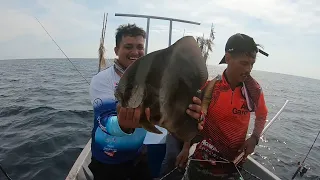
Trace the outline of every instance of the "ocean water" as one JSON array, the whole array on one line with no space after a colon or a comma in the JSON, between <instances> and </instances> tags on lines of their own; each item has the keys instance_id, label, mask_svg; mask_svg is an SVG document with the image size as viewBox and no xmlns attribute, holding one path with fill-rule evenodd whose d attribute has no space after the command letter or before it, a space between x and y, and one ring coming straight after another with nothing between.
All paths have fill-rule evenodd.
<instances>
[{"instance_id":1,"label":"ocean water","mask_svg":"<svg viewBox=\"0 0 320 180\"><path fill-rule=\"evenodd\" d=\"M64 59L30 59L26 60L8 60L0 61L0 164L4 167L13 180L51 180L65 179L74 162L89 139L93 122L93 113L89 98L89 86L68 60ZM251 72L264 89L265 98L269 111L268 119L270 120L278 111L288 98L290 101L286 108L277 120L268 130L253 156L259 162L282 179L290 179L296 170L298 161L302 161L314 140L320 128L320 80L260 71ZM310 169L302 178L298 177L295 179L320 179L320 139L318 139L305 162ZM97 71L98 59L71 59L76 67L90 83L91 78ZM210 66L209 71L211 77L223 71L224 67ZM6 179L0 171L0 180ZM252 122L254 119L254 114L252 114ZM251 124L249 132L253 129Z\"/></svg>"}]
</instances>

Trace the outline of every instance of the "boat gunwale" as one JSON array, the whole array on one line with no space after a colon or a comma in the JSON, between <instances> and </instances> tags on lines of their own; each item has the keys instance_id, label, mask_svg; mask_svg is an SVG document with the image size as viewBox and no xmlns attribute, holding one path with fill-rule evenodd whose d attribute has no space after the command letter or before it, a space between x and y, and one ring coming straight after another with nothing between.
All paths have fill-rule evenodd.
<instances>
[{"instance_id":1,"label":"boat gunwale","mask_svg":"<svg viewBox=\"0 0 320 180\"><path fill-rule=\"evenodd\" d=\"M91 137L80 154L73 165L66 178L66 180L76 180L76 178L79 172L83 166L84 162L86 161L88 157L91 152L91 142L92 140Z\"/></svg>"}]
</instances>

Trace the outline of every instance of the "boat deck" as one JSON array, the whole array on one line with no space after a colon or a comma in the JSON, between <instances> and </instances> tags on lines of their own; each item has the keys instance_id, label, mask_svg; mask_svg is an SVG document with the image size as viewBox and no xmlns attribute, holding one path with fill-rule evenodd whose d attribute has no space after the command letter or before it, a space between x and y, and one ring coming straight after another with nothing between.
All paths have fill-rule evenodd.
<instances>
[{"instance_id":1,"label":"boat deck","mask_svg":"<svg viewBox=\"0 0 320 180\"><path fill-rule=\"evenodd\" d=\"M91 139L90 139L78 157L65 180L93 180L93 176L88 166L90 164L91 160ZM280 180L280 178L275 175L259 163L252 158L253 157L248 156L248 158L241 173L245 180L246 179L254 179L273 180ZM190 148L189 155L193 154L194 150L195 150L196 144L195 144Z\"/></svg>"}]
</instances>

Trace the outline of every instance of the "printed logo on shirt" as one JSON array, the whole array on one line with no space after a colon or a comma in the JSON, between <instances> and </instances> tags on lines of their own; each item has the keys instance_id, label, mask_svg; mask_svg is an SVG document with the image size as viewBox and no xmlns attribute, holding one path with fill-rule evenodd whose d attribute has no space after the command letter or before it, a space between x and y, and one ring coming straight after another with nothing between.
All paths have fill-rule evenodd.
<instances>
[{"instance_id":1,"label":"printed logo on shirt","mask_svg":"<svg viewBox=\"0 0 320 180\"><path fill-rule=\"evenodd\" d=\"M204 160L214 159L218 157L217 153L219 153L219 152L216 147L212 144L210 139L208 140L204 139L206 140L204 140L198 144L193 155L196 159L206 159Z\"/></svg>"},{"instance_id":2,"label":"printed logo on shirt","mask_svg":"<svg viewBox=\"0 0 320 180\"><path fill-rule=\"evenodd\" d=\"M248 111L248 107L246 103L247 102L243 102L242 106L239 108L241 109L233 108L232 112L234 113L232 114L239 115L248 115L246 114L250 111Z\"/></svg>"},{"instance_id":3,"label":"printed logo on shirt","mask_svg":"<svg viewBox=\"0 0 320 180\"><path fill-rule=\"evenodd\" d=\"M199 148L196 148L194 155L197 156L201 157L202 158L208 158L203 156L208 156L213 157L219 152L215 146L213 144L206 140L204 140L200 143L199 144Z\"/></svg>"},{"instance_id":4,"label":"printed logo on shirt","mask_svg":"<svg viewBox=\"0 0 320 180\"><path fill-rule=\"evenodd\" d=\"M116 151L108 152L105 151L104 153L109 156L112 157L114 156L115 152Z\"/></svg>"},{"instance_id":5,"label":"printed logo on shirt","mask_svg":"<svg viewBox=\"0 0 320 180\"><path fill-rule=\"evenodd\" d=\"M105 154L111 157L113 157L117 151L116 149L109 147L104 147L103 150Z\"/></svg>"},{"instance_id":6,"label":"printed logo on shirt","mask_svg":"<svg viewBox=\"0 0 320 180\"><path fill-rule=\"evenodd\" d=\"M100 98L96 98L93 102L94 108L98 108L102 106L102 104L103 104L101 99Z\"/></svg>"},{"instance_id":7,"label":"printed logo on shirt","mask_svg":"<svg viewBox=\"0 0 320 180\"><path fill-rule=\"evenodd\" d=\"M205 147L210 149L211 150L219 152L218 151L210 142L209 142L205 140L204 139L201 143L201 145Z\"/></svg>"},{"instance_id":8,"label":"printed logo on shirt","mask_svg":"<svg viewBox=\"0 0 320 180\"><path fill-rule=\"evenodd\" d=\"M244 101L241 107L241 109L246 110L248 109L247 103L245 102Z\"/></svg>"},{"instance_id":9,"label":"printed logo on shirt","mask_svg":"<svg viewBox=\"0 0 320 180\"><path fill-rule=\"evenodd\" d=\"M106 138L105 141L107 143L115 143L116 142L116 138L112 137L114 138Z\"/></svg>"},{"instance_id":10,"label":"printed logo on shirt","mask_svg":"<svg viewBox=\"0 0 320 180\"><path fill-rule=\"evenodd\" d=\"M104 153L109 156L112 157L114 156L117 151L115 150L104 150Z\"/></svg>"}]
</instances>

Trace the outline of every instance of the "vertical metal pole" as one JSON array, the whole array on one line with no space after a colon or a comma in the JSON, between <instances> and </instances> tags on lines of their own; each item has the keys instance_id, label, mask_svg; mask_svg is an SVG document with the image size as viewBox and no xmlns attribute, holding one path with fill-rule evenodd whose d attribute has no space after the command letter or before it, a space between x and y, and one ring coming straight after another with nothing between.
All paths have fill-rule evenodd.
<instances>
[{"instance_id":1,"label":"vertical metal pole","mask_svg":"<svg viewBox=\"0 0 320 180\"><path fill-rule=\"evenodd\" d=\"M168 46L172 45L171 44L172 34L172 20L170 20L169 34L169 45Z\"/></svg>"},{"instance_id":2,"label":"vertical metal pole","mask_svg":"<svg viewBox=\"0 0 320 180\"><path fill-rule=\"evenodd\" d=\"M148 46L149 34L150 20L150 18L147 18L147 22L146 37L145 50L145 54L147 54L148 50Z\"/></svg>"},{"instance_id":3,"label":"vertical metal pole","mask_svg":"<svg viewBox=\"0 0 320 180\"><path fill-rule=\"evenodd\" d=\"M146 37L145 50L145 54L147 54L148 50L149 31L150 19L155 19L168 20L170 21L169 34L169 46L171 45L172 37L172 23L173 21L185 23L200 25L200 23L196 22L189 21L185 20L170 18L166 17L154 16L144 15L130 14L126 14L116 13L115 16L123 16L132 17L147 18L147 26Z\"/></svg>"}]
</instances>

